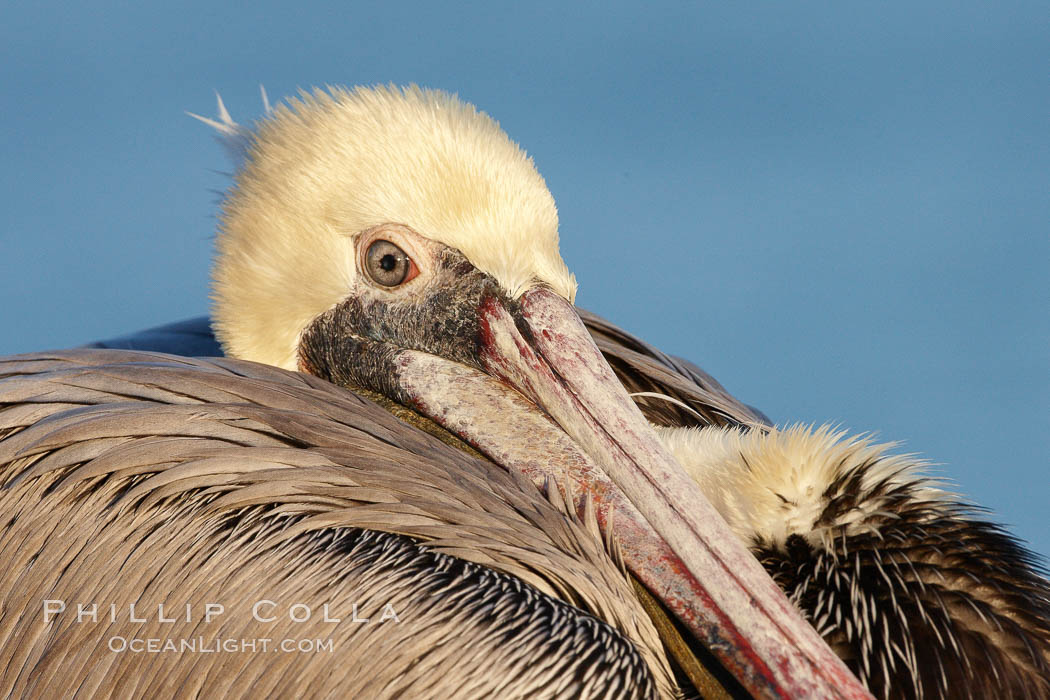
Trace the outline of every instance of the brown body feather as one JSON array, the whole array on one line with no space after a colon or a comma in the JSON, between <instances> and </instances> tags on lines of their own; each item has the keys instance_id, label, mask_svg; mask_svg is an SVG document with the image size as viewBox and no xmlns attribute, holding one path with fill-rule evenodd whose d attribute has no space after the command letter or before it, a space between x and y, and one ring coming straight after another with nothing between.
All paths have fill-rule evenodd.
<instances>
[{"instance_id":1,"label":"brown body feather","mask_svg":"<svg viewBox=\"0 0 1050 700\"><path fill-rule=\"evenodd\" d=\"M593 522L579 522L558 500L543 499L533 486L405 425L369 401L309 376L233 360L190 360L140 353L84 350L12 358L0 364L0 551L6 553L0 579L0 693L36 696L194 696L201 692L307 696L560 697L670 694L672 688L658 639L616 561L608 554ZM331 639L330 653L153 654L115 653L108 647L111 638L197 638L204 639ZM250 614L253 603L272 599L277 620L261 624ZM314 610L309 622L295 624L284 611L298 602ZM45 623L44 600L64 600L68 610ZM77 604L98 604L98 622L76 620ZM158 603L172 616L191 604L191 621L161 622ZM225 605L222 617L207 624L200 619L207 602ZM401 621L376 621L389 603ZM131 603L148 619L144 624L129 621ZM324 602L341 624L319 620ZM348 621L353 603L370 624ZM116 605L116 622L109 623L109 605Z\"/></svg>"}]
</instances>

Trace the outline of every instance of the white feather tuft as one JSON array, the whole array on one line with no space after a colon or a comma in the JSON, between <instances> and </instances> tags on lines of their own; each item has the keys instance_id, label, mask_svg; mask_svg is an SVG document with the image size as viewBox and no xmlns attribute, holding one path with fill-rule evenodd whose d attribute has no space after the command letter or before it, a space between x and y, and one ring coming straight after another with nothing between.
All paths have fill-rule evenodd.
<instances>
[{"instance_id":1,"label":"white feather tuft","mask_svg":"<svg viewBox=\"0 0 1050 700\"><path fill-rule=\"evenodd\" d=\"M264 114L268 116L272 115L273 109L270 102L264 85L260 83L260 92L264 110Z\"/></svg>"},{"instance_id":2,"label":"white feather tuft","mask_svg":"<svg viewBox=\"0 0 1050 700\"><path fill-rule=\"evenodd\" d=\"M255 135L251 129L233 121L219 93L216 91L218 120L205 117L188 111L188 115L202 122L215 130L217 139L223 147L227 155L236 169L240 170L247 160ZM271 110L266 94L263 88L263 101L267 115Z\"/></svg>"},{"instance_id":3,"label":"white feather tuft","mask_svg":"<svg viewBox=\"0 0 1050 700\"><path fill-rule=\"evenodd\" d=\"M894 444L876 444L866 435L847 437L845 433L827 425L814 429L800 424L788 428L750 431L709 427L701 429L656 427L657 434L744 543L750 546L760 543L781 547L791 535L802 535L814 546L826 545L825 539L840 530L843 536L867 532L873 534L871 522L885 515L881 484L908 484L913 497L933 503L948 503L949 495L936 487L936 482L917 473L928 464L910 455L890 454ZM831 499L839 494L831 488L849 474L858 474L856 506L837 516L834 523L819 524Z\"/></svg>"}]
</instances>

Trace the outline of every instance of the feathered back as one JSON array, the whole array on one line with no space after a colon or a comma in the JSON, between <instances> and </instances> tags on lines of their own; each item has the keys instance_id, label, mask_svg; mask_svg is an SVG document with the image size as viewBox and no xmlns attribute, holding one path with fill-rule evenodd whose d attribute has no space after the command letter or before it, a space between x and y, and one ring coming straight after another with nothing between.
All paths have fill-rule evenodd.
<instances>
[{"instance_id":1,"label":"feathered back","mask_svg":"<svg viewBox=\"0 0 1050 700\"><path fill-rule=\"evenodd\" d=\"M572 678L582 666L567 650L580 642L614 680L636 653L643 661L626 675L670 693L672 684L657 634L639 606L619 564L607 553L593 517L582 523L555 494L548 501L530 484L413 429L372 403L325 381L263 365L226 359L204 360L110 350L82 350L7 358L0 362L0 546L5 558L0 582L0 694L46 692L59 695L101 687L120 694L170 695L199 687L220 694L236 682L258 694L295 692L316 695L505 695L547 688L553 671L529 659L530 642L565 644L555 663ZM149 673L142 673L142 657L109 651L107 638L194 635L210 638L331 637L339 654L239 655L191 664L178 654L152 656ZM266 599L310 605L316 613L310 624L257 624L247 606ZM383 602L393 602L403 624L326 625L319 618L322 602L346 613L360 601L362 616L381 617ZM40 610L44 599L101 604L100 625L77 623L75 611L48 626ZM177 611L178 624L127 622L130 602ZM199 617L208 600L226 604L228 614L221 624L203 627ZM458 675L419 673L424 668L446 668L455 663ZM495 648L517 624L519 642ZM123 611L113 625L106 620L110 603ZM198 613L184 624L181 613L187 603ZM559 599L592 613L586 620ZM475 629L472 634L451 634L450 629ZM393 534L378 539L362 531ZM581 684L594 679L580 670ZM626 644L615 628L638 645Z\"/></svg>"}]
</instances>

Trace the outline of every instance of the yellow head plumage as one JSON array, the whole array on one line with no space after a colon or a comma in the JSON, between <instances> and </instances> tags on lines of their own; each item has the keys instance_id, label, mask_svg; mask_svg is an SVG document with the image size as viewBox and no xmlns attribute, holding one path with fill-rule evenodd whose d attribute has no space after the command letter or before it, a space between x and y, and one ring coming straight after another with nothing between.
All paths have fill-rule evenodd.
<instances>
[{"instance_id":1,"label":"yellow head plumage","mask_svg":"<svg viewBox=\"0 0 1050 700\"><path fill-rule=\"evenodd\" d=\"M221 131L225 143L245 157L222 211L213 281L213 320L216 333L228 355L295 369L298 336L311 320L346 297L357 270L352 235L382 223L405 224L426 237L460 250L478 269L492 275L513 298L540 282L572 301L577 286L558 252L558 221L554 200L529 157L489 116L450 94L411 86L315 91L269 112L252 132L233 123L220 104L220 122L207 121Z\"/></svg>"}]
</instances>

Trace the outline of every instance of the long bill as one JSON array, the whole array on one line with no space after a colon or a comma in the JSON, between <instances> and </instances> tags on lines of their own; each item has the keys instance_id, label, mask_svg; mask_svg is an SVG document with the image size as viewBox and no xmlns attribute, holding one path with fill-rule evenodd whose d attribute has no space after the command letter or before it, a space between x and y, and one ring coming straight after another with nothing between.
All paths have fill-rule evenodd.
<instances>
[{"instance_id":1,"label":"long bill","mask_svg":"<svg viewBox=\"0 0 1050 700\"><path fill-rule=\"evenodd\" d=\"M869 698L868 692L795 609L661 443L614 374L569 303L542 286L526 292L513 310L494 297L485 297L478 311L481 319L480 357L484 370L508 383L545 410L600 468L576 470L586 491L600 493L609 490L599 483L606 475L630 506L616 509L632 521L624 527L618 512L615 527L628 566L719 659L755 697L832 698Z\"/></svg>"}]
</instances>

